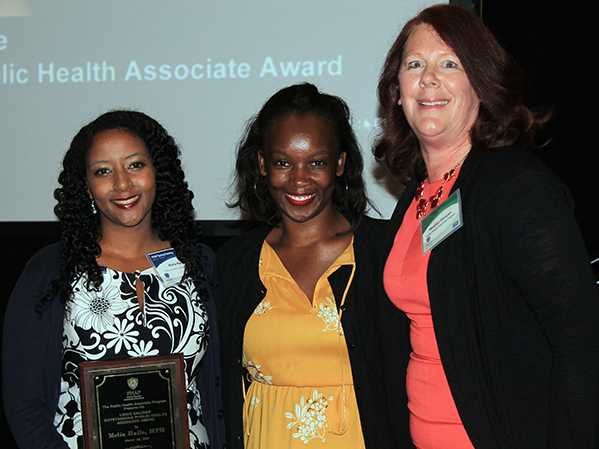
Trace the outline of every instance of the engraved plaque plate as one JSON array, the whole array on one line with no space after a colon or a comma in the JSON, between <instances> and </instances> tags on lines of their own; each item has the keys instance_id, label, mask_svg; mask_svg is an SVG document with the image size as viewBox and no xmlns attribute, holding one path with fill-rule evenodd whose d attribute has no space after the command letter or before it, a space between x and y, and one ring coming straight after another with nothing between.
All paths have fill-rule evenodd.
<instances>
[{"instance_id":1,"label":"engraved plaque plate","mask_svg":"<svg viewBox=\"0 0 599 449\"><path fill-rule=\"evenodd\" d=\"M83 428L86 449L189 449L189 437L184 366L182 354L167 356L145 357L122 360L96 361L88 361L80 363L80 372Z\"/></svg>"}]
</instances>

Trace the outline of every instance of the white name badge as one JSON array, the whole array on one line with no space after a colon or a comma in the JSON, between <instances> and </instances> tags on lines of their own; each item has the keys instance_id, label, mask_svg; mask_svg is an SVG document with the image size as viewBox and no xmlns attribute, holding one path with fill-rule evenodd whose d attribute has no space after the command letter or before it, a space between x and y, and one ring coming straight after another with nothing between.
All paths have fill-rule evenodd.
<instances>
[{"instance_id":1,"label":"white name badge","mask_svg":"<svg viewBox=\"0 0 599 449\"><path fill-rule=\"evenodd\" d=\"M458 189L452 194L440 205L421 221L422 251L425 253L431 250L462 226L463 222L460 191Z\"/></svg>"},{"instance_id":2,"label":"white name badge","mask_svg":"<svg viewBox=\"0 0 599 449\"><path fill-rule=\"evenodd\" d=\"M146 257L152 265L159 276L168 288L180 282L183 276L185 269L184 264L176 257L174 249L170 248L146 254Z\"/></svg>"}]
</instances>

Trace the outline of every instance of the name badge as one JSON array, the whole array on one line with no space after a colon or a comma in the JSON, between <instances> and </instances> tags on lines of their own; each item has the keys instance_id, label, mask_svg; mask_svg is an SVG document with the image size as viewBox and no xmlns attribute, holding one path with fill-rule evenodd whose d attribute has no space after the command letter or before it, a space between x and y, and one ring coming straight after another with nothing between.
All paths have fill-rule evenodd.
<instances>
[{"instance_id":1,"label":"name badge","mask_svg":"<svg viewBox=\"0 0 599 449\"><path fill-rule=\"evenodd\" d=\"M176 256L173 248L170 248L146 254L146 257L152 265L158 276L160 277L167 287L174 285L180 282L183 276L185 269L184 265Z\"/></svg>"},{"instance_id":2,"label":"name badge","mask_svg":"<svg viewBox=\"0 0 599 449\"><path fill-rule=\"evenodd\" d=\"M421 221L422 251L425 253L431 250L456 231L463 225L460 190L458 189L452 194L440 205Z\"/></svg>"}]
</instances>

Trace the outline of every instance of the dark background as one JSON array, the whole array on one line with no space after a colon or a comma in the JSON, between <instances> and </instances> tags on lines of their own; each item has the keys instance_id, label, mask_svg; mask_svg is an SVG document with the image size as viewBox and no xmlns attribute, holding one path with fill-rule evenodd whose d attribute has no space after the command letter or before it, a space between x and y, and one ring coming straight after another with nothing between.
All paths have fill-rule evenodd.
<instances>
[{"instance_id":1,"label":"dark background","mask_svg":"<svg viewBox=\"0 0 599 449\"><path fill-rule=\"evenodd\" d=\"M584 66L590 62L574 57L574 50L580 48L585 39L576 32L577 28L564 12L566 7L563 3L491 1L473 1L451 1L477 10L503 46L511 53L524 69L527 75L527 103L533 107L553 107L554 117L545 134L549 143L537 152L539 157L544 160L569 187L575 201L575 212L588 248L590 260L599 257L599 248L593 213L594 203L592 180L597 178L587 140L588 131L581 123L580 114L589 108L584 102L590 102L588 85L593 82L590 67L585 73ZM5 255L4 280L0 288L0 322L3 318L5 306L14 283L27 260L41 247L59 238L59 225L53 222L18 223L10 222L0 222L0 241ZM232 222L207 221L202 223L206 243L216 249L230 236L239 232ZM17 449L4 422L4 413L0 409L0 446L5 449Z\"/></svg>"}]
</instances>

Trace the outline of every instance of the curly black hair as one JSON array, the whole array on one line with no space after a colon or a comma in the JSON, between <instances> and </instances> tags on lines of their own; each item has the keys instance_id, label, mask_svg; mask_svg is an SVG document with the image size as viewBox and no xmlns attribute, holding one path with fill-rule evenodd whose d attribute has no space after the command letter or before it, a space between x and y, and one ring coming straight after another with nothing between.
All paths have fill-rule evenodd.
<instances>
[{"instance_id":1,"label":"curly black hair","mask_svg":"<svg viewBox=\"0 0 599 449\"><path fill-rule=\"evenodd\" d=\"M236 171L234 183L235 187L235 199L228 207L239 207L246 219L276 225L281 221L281 214L269 192L265 178L260 175L257 154L265 148L269 133L280 119L294 114L318 116L327 122L331 128L331 133L335 140L337 153L346 152L346 159L343 175L336 177L333 198L333 203L337 210L341 213L355 226L364 212L368 203L362 176L363 160L357 140L350 123L351 118L349 108L341 98L320 92L312 83L302 83L283 88L270 97L255 116L248 123L237 149Z\"/></svg>"},{"instance_id":2,"label":"curly black hair","mask_svg":"<svg viewBox=\"0 0 599 449\"><path fill-rule=\"evenodd\" d=\"M102 272L96 261L101 252L99 242L101 235L99 214L94 214L86 180L86 159L95 138L100 132L117 129L129 132L143 141L151 157L155 170L156 194L151 213L152 226L160 238L171 243L179 259L185 264L187 273L193 276L202 276L200 264L193 255L193 248L197 234L192 203L193 194L189 189L182 169L179 149L173 138L157 121L144 113L130 110L115 110L103 114L82 128L74 137L63 159L63 168L58 179L60 186L53 192L57 202L54 211L60 222L63 263L59 277L54 283L50 292L41 300L40 309L59 292L65 304L71 296L72 283L82 275L86 275L88 289L99 289L102 282Z\"/></svg>"},{"instance_id":3,"label":"curly black hair","mask_svg":"<svg viewBox=\"0 0 599 449\"><path fill-rule=\"evenodd\" d=\"M423 24L431 27L456 54L464 67L470 83L480 100L479 115L470 132L473 148L480 149L491 149L519 142L533 144L536 132L551 118L551 111L533 112L524 105L524 74L512 57L503 49L481 19L469 10L455 5L440 4L426 8L406 23L388 52L378 83L379 111L382 130L375 143L373 153L378 160L385 163L392 173L403 183L413 176L423 177L425 171L418 140L407 121L402 108L398 104L399 94L399 82L398 75L406 43L414 28Z\"/></svg>"}]
</instances>

